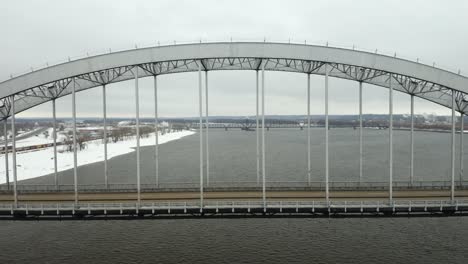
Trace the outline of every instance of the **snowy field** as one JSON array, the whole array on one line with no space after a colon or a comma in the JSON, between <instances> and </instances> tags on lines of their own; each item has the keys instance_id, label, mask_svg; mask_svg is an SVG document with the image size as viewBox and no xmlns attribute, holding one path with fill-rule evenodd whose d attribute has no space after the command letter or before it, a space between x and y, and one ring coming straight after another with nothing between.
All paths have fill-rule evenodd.
<instances>
[{"instance_id":1,"label":"snowy field","mask_svg":"<svg viewBox=\"0 0 468 264\"><path fill-rule=\"evenodd\" d=\"M54 159L53 147L36 151L17 153L17 176L18 180L23 180L37 177L49 174L54 173ZM77 152L78 160L78 166L99 162L104 160L104 148L102 140L87 141L87 148ZM115 143L110 142L107 144L108 152L108 159L135 151L136 143L135 136L128 139ZM66 146L58 146L57 160L58 162L58 171L62 171L73 168L73 152L69 152L63 151ZM192 131L181 131L159 135L159 144L161 144L182 138L196 133ZM35 136L19 141L17 146L27 146L48 143L52 143L52 139L39 136ZM6 175L4 155L1 155L0 164L0 183L6 183ZM149 136L140 140L140 146L149 146L155 144L155 133L151 133ZM13 181L12 168L12 156L9 152L9 169L10 181Z\"/></svg>"}]
</instances>

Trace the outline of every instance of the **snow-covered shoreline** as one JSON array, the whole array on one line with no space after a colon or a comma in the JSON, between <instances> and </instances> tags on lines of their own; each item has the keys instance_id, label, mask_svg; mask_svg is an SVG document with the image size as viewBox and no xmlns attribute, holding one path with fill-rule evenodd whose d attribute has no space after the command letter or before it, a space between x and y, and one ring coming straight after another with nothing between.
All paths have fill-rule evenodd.
<instances>
[{"instance_id":1,"label":"snow-covered shoreline","mask_svg":"<svg viewBox=\"0 0 468 264\"><path fill-rule=\"evenodd\" d=\"M20 153L17 153L17 180L23 180L38 177L54 173L53 147L36 151ZM102 140L87 141L87 146L84 150L78 151L78 166L104 161L104 148ZM108 155L108 159L135 151L136 143L135 136L115 143L107 143ZM57 155L58 167L58 171L63 171L73 168L73 152L58 151ZM160 134L158 139L159 145L191 135L195 133L194 131L185 131L167 133L163 135ZM155 145L155 133L151 133L146 137L140 139L140 146L148 146ZM6 183L6 175L4 155L0 155L0 183ZM10 181L13 181L11 152L9 155L9 169Z\"/></svg>"}]
</instances>

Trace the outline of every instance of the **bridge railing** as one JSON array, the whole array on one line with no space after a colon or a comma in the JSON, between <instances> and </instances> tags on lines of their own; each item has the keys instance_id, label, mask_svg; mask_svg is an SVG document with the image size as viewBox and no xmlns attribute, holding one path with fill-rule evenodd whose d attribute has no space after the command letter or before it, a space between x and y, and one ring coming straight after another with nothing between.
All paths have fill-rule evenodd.
<instances>
[{"instance_id":1,"label":"bridge railing","mask_svg":"<svg viewBox=\"0 0 468 264\"><path fill-rule=\"evenodd\" d=\"M310 185L306 182L300 181L271 181L266 184L267 190L325 190L325 182L311 182ZM329 182L330 190L388 190L389 186L388 182L365 182L343 181ZM200 186L198 182L163 182L157 186L154 184L141 184L141 190L145 192L153 192L175 191L179 190L184 191L198 191ZM451 185L451 181L417 181L412 183L405 181L394 181L393 186L394 190L415 189L427 190L442 189L450 189ZM227 182L221 181L217 182L211 182L208 186L204 186L206 191L253 190L261 190L261 185L254 181ZM138 185L129 183L114 183L107 186L103 184L83 185L78 186L78 192L134 192ZM73 192L74 188L73 184L61 184L57 186L50 184L18 184L17 188L19 192L27 193L28 192ZM468 181L457 182L457 189L468 189ZM8 188L5 184L0 185L0 192L7 192L12 191L13 187Z\"/></svg>"},{"instance_id":2,"label":"bridge railing","mask_svg":"<svg viewBox=\"0 0 468 264\"><path fill-rule=\"evenodd\" d=\"M202 209L230 209L265 208L294 208L298 209L303 208L311 209L316 208L383 208L387 207L400 208L405 208L409 211L413 208L422 208L433 207L440 208L440 212L445 207L453 207L457 208L462 207L468 208L468 200L464 199L458 200L394 200L391 204L388 200L358 201L337 201L333 200L328 202L321 200L272 200L268 201L264 204L258 200L249 200L213 201L207 200ZM122 212L128 210L181 210L200 209L200 203L196 201L169 201L167 202L160 202L126 203L80 203L76 204L72 203L19 203L16 207L12 204L0 203L0 212L11 211L22 211L27 213L29 211L56 211L57 213L66 211L70 212L75 211L88 211L88 215L93 211L108 211L112 210L116 211L120 210Z\"/></svg>"}]
</instances>

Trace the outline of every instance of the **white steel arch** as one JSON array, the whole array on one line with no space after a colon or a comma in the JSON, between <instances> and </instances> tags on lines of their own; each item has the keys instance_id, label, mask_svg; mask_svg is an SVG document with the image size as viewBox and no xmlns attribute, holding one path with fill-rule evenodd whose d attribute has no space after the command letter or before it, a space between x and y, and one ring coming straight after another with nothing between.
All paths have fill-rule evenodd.
<instances>
[{"instance_id":1,"label":"white steel arch","mask_svg":"<svg viewBox=\"0 0 468 264\"><path fill-rule=\"evenodd\" d=\"M419 63L388 56L368 52L321 46L258 42L229 42L227 43L209 43L174 45L130 50L95 56L52 66L16 77L0 83L0 120L11 116L11 99L15 99L15 113L19 113L32 107L72 93L71 83L74 79L76 92L95 87L131 79L134 77L132 71L135 67L142 68L140 77L153 76L164 74L197 71L200 65L203 70L259 70L263 64L265 70L276 71L286 71L321 75L325 75L325 65L328 65L329 76L363 82L388 88L391 77L393 89L425 99L452 109L452 92L455 97L455 109L464 114L467 106L468 81L467 77L444 70Z\"/></svg>"}]
</instances>

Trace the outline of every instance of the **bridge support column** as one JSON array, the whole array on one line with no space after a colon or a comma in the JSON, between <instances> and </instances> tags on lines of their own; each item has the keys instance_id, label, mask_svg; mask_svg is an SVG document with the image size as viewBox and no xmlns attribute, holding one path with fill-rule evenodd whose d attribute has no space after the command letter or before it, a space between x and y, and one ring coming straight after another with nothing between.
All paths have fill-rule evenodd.
<instances>
[{"instance_id":1,"label":"bridge support column","mask_svg":"<svg viewBox=\"0 0 468 264\"><path fill-rule=\"evenodd\" d=\"M4 121L4 140L5 158L5 167L7 188L8 190L10 189L9 170L8 152L8 148L7 125L7 118L5 118Z\"/></svg>"},{"instance_id":2,"label":"bridge support column","mask_svg":"<svg viewBox=\"0 0 468 264\"><path fill-rule=\"evenodd\" d=\"M159 123L158 116L158 104L157 79L157 75L155 75L154 78L154 91L155 111L155 121L154 119L155 125L155 181L156 187L159 187L159 138L159 134L158 127Z\"/></svg>"},{"instance_id":3,"label":"bridge support column","mask_svg":"<svg viewBox=\"0 0 468 264\"><path fill-rule=\"evenodd\" d=\"M256 151L257 179L257 185L261 184L260 183L260 144L259 121L259 73L257 69L256 71Z\"/></svg>"},{"instance_id":4,"label":"bridge support column","mask_svg":"<svg viewBox=\"0 0 468 264\"><path fill-rule=\"evenodd\" d=\"M204 211L203 210L204 200L203 202L204 196L204 186L203 159L203 128L202 121L203 123L202 117L203 113L202 106L202 81L201 64L201 60L198 64L198 71L199 93L199 129L200 143L200 165L199 163L200 169L200 212Z\"/></svg>"},{"instance_id":5,"label":"bridge support column","mask_svg":"<svg viewBox=\"0 0 468 264\"><path fill-rule=\"evenodd\" d=\"M460 166L459 179L459 183L460 187L462 187L463 181L463 176L464 164L463 166L464 158L464 144L463 140L464 134L464 113L460 113L460 155Z\"/></svg>"},{"instance_id":6,"label":"bridge support column","mask_svg":"<svg viewBox=\"0 0 468 264\"><path fill-rule=\"evenodd\" d=\"M205 108L206 114L205 112L206 134L206 143L205 141L206 147L206 186L209 186L210 180L210 176L209 157L209 127L208 100L208 71L205 71L205 102L206 110Z\"/></svg>"},{"instance_id":7,"label":"bridge support column","mask_svg":"<svg viewBox=\"0 0 468 264\"><path fill-rule=\"evenodd\" d=\"M363 116L362 99L362 81L359 81L359 183L362 183L363 171L363 119L362 114Z\"/></svg>"},{"instance_id":8,"label":"bridge support column","mask_svg":"<svg viewBox=\"0 0 468 264\"><path fill-rule=\"evenodd\" d=\"M15 117L15 105L14 94L11 98L11 118L12 140L12 147L13 169L12 167L13 174L13 178L14 182L13 186L14 192L14 205L16 209L18 205L17 179L17 175L16 154L16 138Z\"/></svg>"},{"instance_id":9,"label":"bridge support column","mask_svg":"<svg viewBox=\"0 0 468 264\"><path fill-rule=\"evenodd\" d=\"M389 77L389 202L393 204L393 87L392 82L393 74L390 74Z\"/></svg>"},{"instance_id":10,"label":"bridge support column","mask_svg":"<svg viewBox=\"0 0 468 264\"><path fill-rule=\"evenodd\" d=\"M77 139L76 124L76 80L74 77L73 81L72 90L72 107L73 127L73 148L74 176L74 199L76 205L78 202L78 191L77 164L77 144L76 137Z\"/></svg>"},{"instance_id":11,"label":"bridge support column","mask_svg":"<svg viewBox=\"0 0 468 264\"><path fill-rule=\"evenodd\" d=\"M53 122L53 142L54 162L54 179L55 189L58 190L58 172L57 165L58 167L57 156L57 141L56 122L56 99L53 99L52 102Z\"/></svg>"},{"instance_id":12,"label":"bridge support column","mask_svg":"<svg viewBox=\"0 0 468 264\"><path fill-rule=\"evenodd\" d=\"M310 106L310 73L308 73L307 76L307 173L308 185L310 188L311 184L311 127Z\"/></svg>"},{"instance_id":13,"label":"bridge support column","mask_svg":"<svg viewBox=\"0 0 468 264\"><path fill-rule=\"evenodd\" d=\"M262 118L262 198L263 202L264 212L266 212L266 206L267 208L266 201L266 176L265 155L265 63L262 63L262 114L261 112Z\"/></svg>"},{"instance_id":14,"label":"bridge support column","mask_svg":"<svg viewBox=\"0 0 468 264\"><path fill-rule=\"evenodd\" d=\"M328 83L329 74L328 69L328 64L325 64L325 191L326 201L328 205L329 203L329 119L328 106L329 108L328 102L329 104Z\"/></svg>"},{"instance_id":15,"label":"bridge support column","mask_svg":"<svg viewBox=\"0 0 468 264\"><path fill-rule=\"evenodd\" d=\"M108 158L107 139L107 116L106 97L106 85L102 85L103 101L103 127L104 155L104 177L105 187L107 190L108 186Z\"/></svg>"},{"instance_id":16,"label":"bridge support column","mask_svg":"<svg viewBox=\"0 0 468 264\"><path fill-rule=\"evenodd\" d=\"M136 109L135 107L136 121L136 148L137 176L137 200L138 206L140 205L141 201L141 189L140 168L140 130L139 126L140 126L139 105L139 94L138 71L138 67L137 65L134 69L135 87L135 103Z\"/></svg>"},{"instance_id":17,"label":"bridge support column","mask_svg":"<svg viewBox=\"0 0 468 264\"><path fill-rule=\"evenodd\" d=\"M410 138L410 184L413 185L414 179L414 96L415 95L411 94L411 119Z\"/></svg>"},{"instance_id":18,"label":"bridge support column","mask_svg":"<svg viewBox=\"0 0 468 264\"><path fill-rule=\"evenodd\" d=\"M455 197L455 146L455 97L455 93L452 89L452 115L451 120L452 124L451 135L451 201L454 201Z\"/></svg>"}]
</instances>

